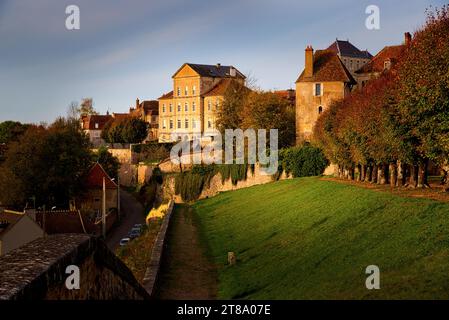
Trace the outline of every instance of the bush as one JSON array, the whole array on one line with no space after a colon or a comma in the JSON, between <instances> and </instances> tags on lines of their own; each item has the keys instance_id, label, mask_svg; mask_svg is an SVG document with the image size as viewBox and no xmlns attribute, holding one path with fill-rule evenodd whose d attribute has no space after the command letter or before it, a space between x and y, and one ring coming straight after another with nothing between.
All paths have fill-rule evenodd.
<instances>
[{"instance_id":1,"label":"bush","mask_svg":"<svg viewBox=\"0 0 449 320\"><path fill-rule=\"evenodd\" d=\"M282 170L283 170L288 174L292 173L293 177L301 177L321 175L329 164L329 162L326 158L321 150L309 144L305 144L300 146L280 150L279 156Z\"/></svg>"}]
</instances>

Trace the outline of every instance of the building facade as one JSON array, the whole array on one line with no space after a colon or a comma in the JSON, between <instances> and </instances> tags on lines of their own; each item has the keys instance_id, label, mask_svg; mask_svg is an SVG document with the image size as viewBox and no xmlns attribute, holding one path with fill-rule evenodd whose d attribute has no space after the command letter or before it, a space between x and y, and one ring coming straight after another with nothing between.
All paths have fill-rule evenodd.
<instances>
[{"instance_id":1,"label":"building facade","mask_svg":"<svg viewBox=\"0 0 449 320\"><path fill-rule=\"evenodd\" d=\"M135 107L131 107L129 111L129 115L132 116L137 117L145 121L149 124L149 129L148 136L144 141L153 141L158 139L159 117L159 102L156 100L148 100L140 101L137 97Z\"/></svg>"},{"instance_id":2,"label":"building facade","mask_svg":"<svg viewBox=\"0 0 449 320\"><path fill-rule=\"evenodd\" d=\"M105 142L101 137L101 133L103 129L107 122L114 118L111 115L107 114L105 115L86 115L81 117L81 126L83 130L89 137L90 141L94 147L98 147L104 144Z\"/></svg>"},{"instance_id":3,"label":"building facade","mask_svg":"<svg viewBox=\"0 0 449 320\"><path fill-rule=\"evenodd\" d=\"M173 90L159 98L159 142L173 142L172 133L176 133L180 136L187 136L190 140L194 134L200 134L216 128L216 113L222 103L224 94L231 81L236 81L244 85L246 77L233 66L207 65L184 63L172 77L173 81Z\"/></svg>"},{"instance_id":4,"label":"building facade","mask_svg":"<svg viewBox=\"0 0 449 320\"><path fill-rule=\"evenodd\" d=\"M319 50L314 53L313 47L309 46L305 50L305 68L296 81L296 140L297 144L311 139L314 126L320 114L327 109L332 101L344 98L352 89L356 85L356 81L335 52L331 50Z\"/></svg>"},{"instance_id":5,"label":"building facade","mask_svg":"<svg viewBox=\"0 0 449 320\"><path fill-rule=\"evenodd\" d=\"M349 40L345 41L336 39L336 41L329 46L326 50L329 50L337 54L337 55L351 74L355 79L357 81L356 75L357 77L356 71L362 67L366 64L371 60L373 56L366 50L362 51L349 42Z\"/></svg>"}]
</instances>

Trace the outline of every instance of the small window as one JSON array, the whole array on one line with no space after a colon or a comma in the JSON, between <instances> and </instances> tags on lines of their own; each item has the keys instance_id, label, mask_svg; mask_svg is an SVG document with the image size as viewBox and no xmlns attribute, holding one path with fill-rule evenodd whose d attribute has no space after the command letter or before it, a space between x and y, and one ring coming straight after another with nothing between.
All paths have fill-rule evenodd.
<instances>
[{"instance_id":1,"label":"small window","mask_svg":"<svg viewBox=\"0 0 449 320\"><path fill-rule=\"evenodd\" d=\"M185 119L185 128L187 129L189 127L189 123L188 119Z\"/></svg>"},{"instance_id":2,"label":"small window","mask_svg":"<svg viewBox=\"0 0 449 320\"><path fill-rule=\"evenodd\" d=\"M211 102L209 99L208 104L208 109L210 112L211 108Z\"/></svg>"},{"instance_id":3,"label":"small window","mask_svg":"<svg viewBox=\"0 0 449 320\"><path fill-rule=\"evenodd\" d=\"M166 121L164 118L163 122L163 126L162 126L164 130L166 127Z\"/></svg>"},{"instance_id":4,"label":"small window","mask_svg":"<svg viewBox=\"0 0 449 320\"><path fill-rule=\"evenodd\" d=\"M169 128L172 129L173 129L173 120L170 120L169 124Z\"/></svg>"},{"instance_id":5,"label":"small window","mask_svg":"<svg viewBox=\"0 0 449 320\"><path fill-rule=\"evenodd\" d=\"M171 102L169 105L169 111L172 112L173 112L173 106Z\"/></svg>"},{"instance_id":6,"label":"small window","mask_svg":"<svg viewBox=\"0 0 449 320\"><path fill-rule=\"evenodd\" d=\"M192 128L195 129L196 127L196 121L194 120L192 120Z\"/></svg>"},{"instance_id":7,"label":"small window","mask_svg":"<svg viewBox=\"0 0 449 320\"><path fill-rule=\"evenodd\" d=\"M321 83L316 83L315 86L315 96L321 96L322 92L322 88Z\"/></svg>"},{"instance_id":8,"label":"small window","mask_svg":"<svg viewBox=\"0 0 449 320\"><path fill-rule=\"evenodd\" d=\"M188 112L188 104L186 101L185 106L185 112Z\"/></svg>"},{"instance_id":9,"label":"small window","mask_svg":"<svg viewBox=\"0 0 449 320\"><path fill-rule=\"evenodd\" d=\"M98 129L99 128L99 124L97 123L95 123L95 129Z\"/></svg>"},{"instance_id":10,"label":"small window","mask_svg":"<svg viewBox=\"0 0 449 320\"><path fill-rule=\"evenodd\" d=\"M166 111L166 107L164 103L162 107L162 112L165 113Z\"/></svg>"},{"instance_id":11,"label":"small window","mask_svg":"<svg viewBox=\"0 0 449 320\"><path fill-rule=\"evenodd\" d=\"M188 96L188 86L186 86L185 89L185 96Z\"/></svg>"},{"instance_id":12,"label":"small window","mask_svg":"<svg viewBox=\"0 0 449 320\"><path fill-rule=\"evenodd\" d=\"M181 121L182 120L178 119L177 124L178 129L182 128L181 127Z\"/></svg>"},{"instance_id":13,"label":"small window","mask_svg":"<svg viewBox=\"0 0 449 320\"><path fill-rule=\"evenodd\" d=\"M211 120L208 120L208 128L212 128L212 124Z\"/></svg>"},{"instance_id":14,"label":"small window","mask_svg":"<svg viewBox=\"0 0 449 320\"><path fill-rule=\"evenodd\" d=\"M177 87L177 96L180 96L181 95L181 91L180 87Z\"/></svg>"},{"instance_id":15,"label":"small window","mask_svg":"<svg viewBox=\"0 0 449 320\"><path fill-rule=\"evenodd\" d=\"M192 95L195 95L196 93L196 86L193 86L192 89Z\"/></svg>"},{"instance_id":16,"label":"small window","mask_svg":"<svg viewBox=\"0 0 449 320\"><path fill-rule=\"evenodd\" d=\"M181 112L181 105L179 102L178 106L177 110L179 111L177 112Z\"/></svg>"},{"instance_id":17,"label":"small window","mask_svg":"<svg viewBox=\"0 0 449 320\"><path fill-rule=\"evenodd\" d=\"M192 112L195 112L196 108L196 106L195 102L192 102Z\"/></svg>"},{"instance_id":18,"label":"small window","mask_svg":"<svg viewBox=\"0 0 449 320\"><path fill-rule=\"evenodd\" d=\"M324 107L320 106L318 108L318 114L321 114L323 110L323 108Z\"/></svg>"}]
</instances>

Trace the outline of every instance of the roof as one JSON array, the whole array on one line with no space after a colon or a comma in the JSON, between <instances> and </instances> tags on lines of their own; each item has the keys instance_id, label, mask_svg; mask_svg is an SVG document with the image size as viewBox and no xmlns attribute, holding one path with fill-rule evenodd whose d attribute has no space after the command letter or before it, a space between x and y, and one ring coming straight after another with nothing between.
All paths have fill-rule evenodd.
<instances>
[{"instance_id":1,"label":"roof","mask_svg":"<svg viewBox=\"0 0 449 320\"><path fill-rule=\"evenodd\" d=\"M173 91L169 91L171 92L165 94L158 98L158 99L162 100L160 99L172 99L173 97Z\"/></svg>"},{"instance_id":2,"label":"roof","mask_svg":"<svg viewBox=\"0 0 449 320\"><path fill-rule=\"evenodd\" d=\"M356 82L350 73L335 52L328 50L317 50L314 55L313 70L313 77L304 77L304 70L299 77L296 82L322 82L339 81L347 83L356 84Z\"/></svg>"},{"instance_id":3,"label":"roof","mask_svg":"<svg viewBox=\"0 0 449 320\"><path fill-rule=\"evenodd\" d=\"M241 78L245 79L246 77L238 70L232 66L223 66L219 64L215 65L196 64L188 63L184 63L176 72L172 77L175 77L178 72L186 65L190 66L193 70L203 77L218 77L220 78L231 77L231 69L235 69L235 77Z\"/></svg>"},{"instance_id":4,"label":"roof","mask_svg":"<svg viewBox=\"0 0 449 320\"><path fill-rule=\"evenodd\" d=\"M366 64L356 71L354 72L359 74L364 73L383 72L385 68L384 67L384 62L388 60L394 62L398 60L406 47L405 45L398 45L394 46L387 46L382 49L378 54L371 59L371 61Z\"/></svg>"},{"instance_id":5,"label":"roof","mask_svg":"<svg viewBox=\"0 0 449 320\"><path fill-rule=\"evenodd\" d=\"M82 128L85 130L102 130L107 122L112 119L112 115L89 115L85 116L81 117L82 124ZM98 124L98 127L96 127L96 124Z\"/></svg>"},{"instance_id":6,"label":"roof","mask_svg":"<svg viewBox=\"0 0 449 320\"><path fill-rule=\"evenodd\" d=\"M337 39L336 41L327 48L327 50L330 50L340 55L341 56L355 58L370 59L373 57L372 56L367 50L363 51L360 50L348 41L339 40Z\"/></svg>"},{"instance_id":7,"label":"roof","mask_svg":"<svg viewBox=\"0 0 449 320\"><path fill-rule=\"evenodd\" d=\"M114 189L117 188L117 184L112 180L100 164L97 161L91 168L87 176L85 184L87 188L102 188L103 186L103 176L105 179L106 188L110 189Z\"/></svg>"},{"instance_id":8,"label":"roof","mask_svg":"<svg viewBox=\"0 0 449 320\"><path fill-rule=\"evenodd\" d=\"M22 214L9 212L2 211L4 212L0 212L0 238L5 234L21 219L26 215Z\"/></svg>"},{"instance_id":9,"label":"roof","mask_svg":"<svg viewBox=\"0 0 449 320\"><path fill-rule=\"evenodd\" d=\"M112 117L115 119L124 119L129 117L131 115L128 113L112 113Z\"/></svg>"},{"instance_id":10,"label":"roof","mask_svg":"<svg viewBox=\"0 0 449 320\"><path fill-rule=\"evenodd\" d=\"M159 113L159 102L156 100L146 100L142 102L141 102L139 106L140 109L143 109L146 114L150 113L150 111L152 115L158 115Z\"/></svg>"},{"instance_id":11,"label":"roof","mask_svg":"<svg viewBox=\"0 0 449 320\"><path fill-rule=\"evenodd\" d=\"M220 96L224 95L227 89L231 83L232 81L232 79L222 79L214 86L208 91L203 94L203 96Z\"/></svg>"}]
</instances>

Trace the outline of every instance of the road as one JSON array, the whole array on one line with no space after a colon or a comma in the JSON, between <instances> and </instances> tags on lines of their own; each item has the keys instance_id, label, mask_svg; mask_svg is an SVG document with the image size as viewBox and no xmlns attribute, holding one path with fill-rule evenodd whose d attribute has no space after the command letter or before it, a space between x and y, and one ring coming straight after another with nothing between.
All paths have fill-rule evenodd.
<instances>
[{"instance_id":1,"label":"road","mask_svg":"<svg viewBox=\"0 0 449 320\"><path fill-rule=\"evenodd\" d=\"M113 229L107 237L106 243L109 248L113 251L117 248L121 239L127 236L129 232L135 224L141 224L145 223L144 210L143 206L135 199L133 195L121 189L120 192L120 198L122 215L122 219L119 225Z\"/></svg>"}]
</instances>

